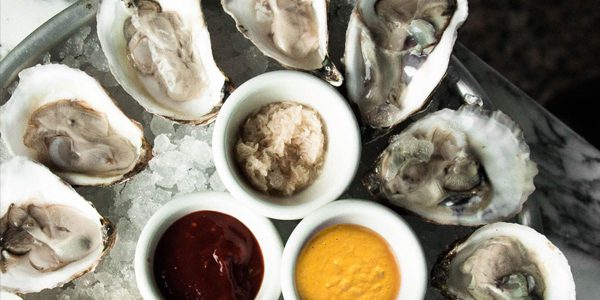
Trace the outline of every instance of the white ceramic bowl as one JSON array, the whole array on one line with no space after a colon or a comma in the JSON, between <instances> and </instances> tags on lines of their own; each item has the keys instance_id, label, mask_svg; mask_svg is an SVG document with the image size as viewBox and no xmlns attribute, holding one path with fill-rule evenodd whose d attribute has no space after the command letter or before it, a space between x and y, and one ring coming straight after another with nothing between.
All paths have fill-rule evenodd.
<instances>
[{"instance_id":1,"label":"white ceramic bowl","mask_svg":"<svg viewBox=\"0 0 600 300\"><path fill-rule=\"evenodd\" d=\"M233 198L229 193L221 192L202 192L178 197L161 207L149 220L144 227L137 243L135 255L134 264L137 286L144 299L159 299L163 298L155 282L153 271L153 262L155 249L164 232L176 221L182 217L193 212L205 210L221 212L237 219L245 225L254 235L261 249L264 262L264 274L260 289L255 299L268 300L277 299L280 294L280 267L282 251L282 242L274 226L268 219L249 210L241 203Z\"/></svg>"},{"instance_id":2,"label":"white ceramic bowl","mask_svg":"<svg viewBox=\"0 0 600 300\"><path fill-rule=\"evenodd\" d=\"M213 155L217 171L223 183L233 196L241 200L257 212L270 218L287 220L303 218L311 212L340 196L353 179L359 163L361 146L359 128L352 110L345 99L329 84L311 75L296 71L277 71L260 75L248 81L235 90L225 102L218 115L213 135ZM313 184L289 197L280 197L268 195L253 188L246 180L236 164L233 150L238 138L238 131L241 125L251 114L267 104L281 101L291 101L303 104L313 108L319 113L325 124L327 140L325 161L320 175Z\"/></svg>"},{"instance_id":3,"label":"white ceramic bowl","mask_svg":"<svg viewBox=\"0 0 600 300\"><path fill-rule=\"evenodd\" d=\"M358 200L340 200L323 207L301 221L291 234L285 246L282 259L281 281L283 295L286 300L300 299L295 286L295 270L297 258L305 244L310 241L313 235L330 226L337 224L354 224L366 227L376 232L386 240L394 254L400 270L401 280L398 300L416 300L424 298L427 285L427 271L425 258L419 242L414 233L403 219L391 210L379 204L370 201Z\"/></svg>"}]
</instances>

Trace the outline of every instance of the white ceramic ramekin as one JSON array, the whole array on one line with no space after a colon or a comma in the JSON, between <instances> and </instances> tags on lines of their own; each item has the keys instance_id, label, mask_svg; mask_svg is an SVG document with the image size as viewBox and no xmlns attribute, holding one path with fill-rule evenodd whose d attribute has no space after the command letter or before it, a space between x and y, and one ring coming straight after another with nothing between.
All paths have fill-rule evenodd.
<instances>
[{"instance_id":1,"label":"white ceramic ramekin","mask_svg":"<svg viewBox=\"0 0 600 300\"><path fill-rule=\"evenodd\" d=\"M379 204L370 201L360 200L340 200L329 204L313 213L301 221L291 234L285 246L282 259L281 281L283 295L286 300L294 300L299 299L295 284L295 270L297 258L305 244L310 241L313 235L330 226L337 224L354 224L366 227L376 232L386 240L394 254L400 270L401 280L398 300L416 300L424 298L427 285L427 271L425 257L419 242L413 231L403 219L391 210Z\"/></svg>"},{"instance_id":2,"label":"white ceramic ramekin","mask_svg":"<svg viewBox=\"0 0 600 300\"><path fill-rule=\"evenodd\" d=\"M340 196L353 179L359 163L361 146L359 128L352 110L346 100L329 84L311 75L296 71L277 71L260 75L248 81L235 90L225 102L218 115L213 135L213 155L217 171L223 183L233 196L241 200L257 212L270 218L287 220L303 218L311 212ZM293 101L313 108L319 113L325 124L327 139L327 149L325 161L320 175L312 185L289 197L271 196L254 189L246 180L236 164L233 151L238 138L239 128L249 115L268 104L282 101Z\"/></svg>"},{"instance_id":3,"label":"white ceramic ramekin","mask_svg":"<svg viewBox=\"0 0 600 300\"><path fill-rule=\"evenodd\" d=\"M193 212L205 210L220 212L231 216L239 220L252 232L261 248L264 262L264 274L261 287L255 299L268 300L277 299L280 294L280 267L282 251L282 242L274 226L268 219L249 210L241 203L233 198L229 193L221 192L202 192L178 197L161 207L149 220L144 227L138 241L135 254L134 263L137 286L144 299L163 299L155 282L153 271L154 252L157 245L164 232L176 221L182 217Z\"/></svg>"}]
</instances>

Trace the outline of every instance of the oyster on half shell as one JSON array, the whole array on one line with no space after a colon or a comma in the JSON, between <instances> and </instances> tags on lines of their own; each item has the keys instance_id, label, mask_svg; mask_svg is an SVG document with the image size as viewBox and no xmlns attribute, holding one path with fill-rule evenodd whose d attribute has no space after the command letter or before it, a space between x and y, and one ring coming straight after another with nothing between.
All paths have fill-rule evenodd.
<instances>
[{"instance_id":1,"label":"oyster on half shell","mask_svg":"<svg viewBox=\"0 0 600 300\"><path fill-rule=\"evenodd\" d=\"M343 80L342 75L328 57L327 0L220 0L224 9L235 20L238 30L247 38L265 55L273 58L285 67L312 72L335 86L340 86Z\"/></svg>"},{"instance_id":2,"label":"oyster on half shell","mask_svg":"<svg viewBox=\"0 0 600 300\"><path fill-rule=\"evenodd\" d=\"M101 259L111 248L116 238L116 233L110 222L101 216L92 205L61 180L42 165L31 161L24 157L17 156L0 165L0 195L2 200L0 204L0 288L15 293L25 293L38 292L44 289L60 286L94 269Z\"/></svg>"},{"instance_id":3,"label":"oyster on half shell","mask_svg":"<svg viewBox=\"0 0 600 300\"><path fill-rule=\"evenodd\" d=\"M19 75L20 80L16 89L7 103L0 108L0 131L9 151L14 155L21 155L42 163L62 178L74 185L109 185L129 178L143 168L151 157L151 148L143 136L143 130L140 124L124 115L97 81L82 71L58 64L50 64L37 66L23 70Z\"/></svg>"},{"instance_id":4,"label":"oyster on half shell","mask_svg":"<svg viewBox=\"0 0 600 300\"><path fill-rule=\"evenodd\" d=\"M475 226L508 219L520 212L525 201L535 189L533 180L538 171L535 163L531 161L529 149L517 124L501 111L487 111L478 107L466 105L457 110L445 109L428 115L411 125L398 135L392 137L390 143L377 160L374 171L365 177L365 184L370 191L379 197L388 200L393 204L411 211L430 221L442 224L453 224Z\"/></svg>"},{"instance_id":5,"label":"oyster on half shell","mask_svg":"<svg viewBox=\"0 0 600 300\"><path fill-rule=\"evenodd\" d=\"M568 263L561 251L548 240L545 236L526 226L509 223L495 223L483 227L477 230L467 239L453 246L449 251L439 259L432 271L432 285L442 292L447 299L474 300L576 300L574 280Z\"/></svg>"},{"instance_id":6,"label":"oyster on half shell","mask_svg":"<svg viewBox=\"0 0 600 300\"><path fill-rule=\"evenodd\" d=\"M149 112L180 122L198 124L208 124L214 120L226 95L232 88L228 80L217 66L213 58L209 33L207 29L199 0L102 0L97 16L97 30L100 43L108 61L111 72L124 89L142 106Z\"/></svg>"},{"instance_id":7,"label":"oyster on half shell","mask_svg":"<svg viewBox=\"0 0 600 300\"><path fill-rule=\"evenodd\" d=\"M467 0L357 0L347 29L344 62L346 69L346 81L349 98L356 103L365 122L373 128L386 128L398 124L423 107L445 74L456 38L458 29L468 16Z\"/></svg>"}]
</instances>

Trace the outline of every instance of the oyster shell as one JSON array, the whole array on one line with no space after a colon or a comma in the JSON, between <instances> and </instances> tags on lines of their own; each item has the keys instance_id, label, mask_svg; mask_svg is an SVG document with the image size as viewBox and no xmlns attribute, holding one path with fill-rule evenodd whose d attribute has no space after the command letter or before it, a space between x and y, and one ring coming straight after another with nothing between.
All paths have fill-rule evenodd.
<instances>
[{"instance_id":1,"label":"oyster shell","mask_svg":"<svg viewBox=\"0 0 600 300\"><path fill-rule=\"evenodd\" d=\"M264 54L274 59L287 68L310 71L335 86L341 86L343 79L342 75L328 57L327 0L221 0L224 10L235 20L238 30L247 38Z\"/></svg>"},{"instance_id":2,"label":"oyster shell","mask_svg":"<svg viewBox=\"0 0 600 300\"><path fill-rule=\"evenodd\" d=\"M17 295L7 292L3 290L0 290L0 299L5 300L22 300L22 298Z\"/></svg>"},{"instance_id":3,"label":"oyster shell","mask_svg":"<svg viewBox=\"0 0 600 300\"><path fill-rule=\"evenodd\" d=\"M15 293L30 293L62 285L94 269L101 259L111 248L116 238L116 233L110 222L97 213L95 208L45 167L18 155L0 166L0 193L2 201L0 206L0 288Z\"/></svg>"},{"instance_id":4,"label":"oyster shell","mask_svg":"<svg viewBox=\"0 0 600 300\"><path fill-rule=\"evenodd\" d=\"M545 236L526 226L509 223L495 223L483 227L477 230L466 240L457 244L441 257L432 270L432 285L442 292L448 299L473 300L493 300L497 299L516 300L533 300L537 299L554 300L576 300L575 285L568 262L560 250L549 241Z\"/></svg>"},{"instance_id":5,"label":"oyster shell","mask_svg":"<svg viewBox=\"0 0 600 300\"><path fill-rule=\"evenodd\" d=\"M374 171L365 178L365 183L368 189L379 197L389 200L393 204L409 210L431 221L442 224L454 224L475 226L507 219L517 214L529 196L535 189L533 180L538 171L535 163L531 161L529 149L523 138L521 129L506 115L499 111L487 111L478 107L466 105L457 110L445 109L428 115L411 125L398 135L392 137L389 145L377 159Z\"/></svg>"},{"instance_id":6,"label":"oyster shell","mask_svg":"<svg viewBox=\"0 0 600 300\"><path fill-rule=\"evenodd\" d=\"M347 29L344 61L346 68L346 81L349 98L357 104L365 122L372 127L377 128L391 127L401 122L422 108L446 72L458 29L466 19L468 14L467 0L357 0Z\"/></svg>"},{"instance_id":7,"label":"oyster shell","mask_svg":"<svg viewBox=\"0 0 600 300\"><path fill-rule=\"evenodd\" d=\"M213 58L209 33L205 23L199 0L102 0L97 16L97 30L100 43L107 58L111 72L124 89L149 112L180 122L198 124L208 124L214 120L226 94L231 88L228 80L217 66Z\"/></svg>"},{"instance_id":8,"label":"oyster shell","mask_svg":"<svg viewBox=\"0 0 600 300\"><path fill-rule=\"evenodd\" d=\"M21 155L43 163L72 185L108 185L128 178L144 167L151 156L151 148L144 137L141 125L125 116L119 109L97 81L81 71L57 64L37 66L23 70L19 75L20 79L18 86L7 103L0 108L0 131L9 151L14 155Z\"/></svg>"}]
</instances>

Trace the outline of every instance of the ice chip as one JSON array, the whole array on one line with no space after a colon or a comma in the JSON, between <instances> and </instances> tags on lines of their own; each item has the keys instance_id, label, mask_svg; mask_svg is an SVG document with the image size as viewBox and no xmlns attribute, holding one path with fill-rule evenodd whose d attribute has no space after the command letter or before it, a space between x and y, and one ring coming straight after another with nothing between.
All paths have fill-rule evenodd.
<instances>
[{"instance_id":1,"label":"ice chip","mask_svg":"<svg viewBox=\"0 0 600 300\"><path fill-rule=\"evenodd\" d=\"M209 181L211 189L215 191L225 191L225 188L217 172L215 171L210 177Z\"/></svg>"},{"instance_id":2,"label":"ice chip","mask_svg":"<svg viewBox=\"0 0 600 300\"><path fill-rule=\"evenodd\" d=\"M173 122L162 117L154 115L150 123L150 128L151 130L155 135L164 134L170 135L174 135L175 131L174 126L174 122Z\"/></svg>"},{"instance_id":3,"label":"ice chip","mask_svg":"<svg viewBox=\"0 0 600 300\"><path fill-rule=\"evenodd\" d=\"M180 151L186 155L201 168L205 168L211 165L212 160L212 156L211 147L206 142L197 140L191 138L187 138L182 140L179 146Z\"/></svg>"},{"instance_id":4,"label":"ice chip","mask_svg":"<svg viewBox=\"0 0 600 300\"><path fill-rule=\"evenodd\" d=\"M172 144L170 140L167 136L166 134L161 134L157 136L156 135L154 142L153 152L155 156L168 151L173 150L175 149L175 145Z\"/></svg>"}]
</instances>

